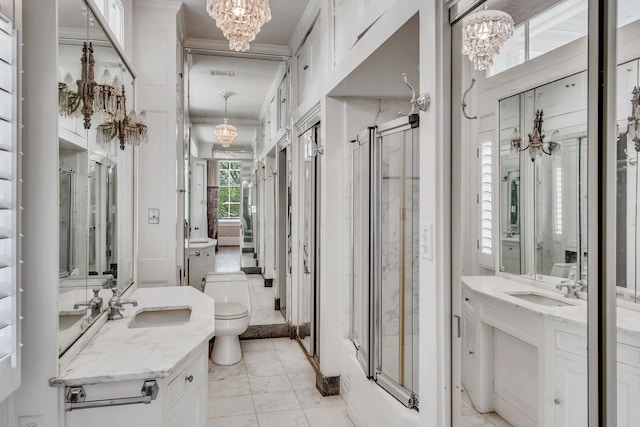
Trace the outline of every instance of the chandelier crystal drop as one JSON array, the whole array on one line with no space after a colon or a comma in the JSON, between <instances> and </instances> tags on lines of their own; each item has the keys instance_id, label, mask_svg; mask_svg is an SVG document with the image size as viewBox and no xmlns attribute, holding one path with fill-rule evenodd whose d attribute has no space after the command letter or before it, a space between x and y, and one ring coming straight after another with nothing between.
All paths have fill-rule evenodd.
<instances>
[{"instance_id":1,"label":"chandelier crystal drop","mask_svg":"<svg viewBox=\"0 0 640 427\"><path fill-rule=\"evenodd\" d=\"M469 56L469 58L474 64L475 70L483 70L487 69L493 65L493 58L498 55L503 44L512 36L514 28L514 22L512 17L508 14L504 12L496 10L481 10L470 15L463 20L463 40L462 53Z\"/></svg>"},{"instance_id":2,"label":"chandelier crystal drop","mask_svg":"<svg viewBox=\"0 0 640 427\"><path fill-rule=\"evenodd\" d=\"M218 140L224 148L228 148L232 142L238 135L237 130L234 126L228 124L227 111L227 99L235 93L229 92L224 92L220 94L225 100L225 111L224 124L217 125L215 129L215 134Z\"/></svg>"},{"instance_id":3,"label":"chandelier crystal drop","mask_svg":"<svg viewBox=\"0 0 640 427\"><path fill-rule=\"evenodd\" d=\"M252 42L261 29L263 25L271 20L271 13L268 0L207 0L206 7L207 11L211 18L215 20L218 27L222 30L224 35L229 41L229 48L236 51L247 51L250 47L250 42Z\"/></svg>"}]
</instances>

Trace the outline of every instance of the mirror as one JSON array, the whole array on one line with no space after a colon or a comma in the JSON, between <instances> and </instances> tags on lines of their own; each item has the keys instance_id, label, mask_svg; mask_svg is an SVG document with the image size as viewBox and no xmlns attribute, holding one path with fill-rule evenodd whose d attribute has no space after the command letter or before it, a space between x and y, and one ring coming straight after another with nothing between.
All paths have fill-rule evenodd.
<instances>
[{"instance_id":1,"label":"mirror","mask_svg":"<svg viewBox=\"0 0 640 427\"><path fill-rule=\"evenodd\" d=\"M500 209L501 271L525 276L553 284L563 280L585 280L587 255L586 186L587 179L586 94L586 73L580 73L500 101L500 172L501 176ZM638 94L634 95L634 89L640 86L639 63L638 59L618 65L617 75L617 132L615 165L616 171L616 203L615 207L616 227L616 281L619 300L638 302L638 270L636 261L640 246L638 221L640 209L639 194L638 152L640 145L640 111L637 107ZM548 137L557 131L555 137L561 148L551 156L543 154L531 162L530 149L526 149L533 124L534 111L538 109L544 109L543 130ZM520 151L511 150L515 129L522 139ZM630 117L635 111L638 118Z\"/></svg>"},{"instance_id":2,"label":"mirror","mask_svg":"<svg viewBox=\"0 0 640 427\"><path fill-rule=\"evenodd\" d=\"M501 271L525 276L555 285L564 279L584 280L586 276L587 241L586 237L587 125L587 90L586 73L580 73L507 98L500 101L500 213ZM540 146L535 145L538 131L542 137Z\"/></svg>"},{"instance_id":3,"label":"mirror","mask_svg":"<svg viewBox=\"0 0 640 427\"><path fill-rule=\"evenodd\" d=\"M60 0L59 5L59 41L58 45L59 113L58 131L59 135L60 197L59 223L60 227L59 312L59 353L62 354L107 307L113 288L124 289L133 282L133 239L134 235L133 214L133 151L131 146L120 148L119 133L112 124L133 108L133 78L124 60L83 0ZM91 80L95 83L93 110L87 111L78 87ZM104 91L105 84L117 94L108 101Z\"/></svg>"}]
</instances>

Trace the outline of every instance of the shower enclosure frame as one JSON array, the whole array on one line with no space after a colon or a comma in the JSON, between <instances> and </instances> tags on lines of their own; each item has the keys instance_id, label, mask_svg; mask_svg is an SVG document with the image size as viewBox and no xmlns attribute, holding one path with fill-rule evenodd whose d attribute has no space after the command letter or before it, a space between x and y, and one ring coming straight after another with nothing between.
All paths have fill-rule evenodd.
<instances>
[{"instance_id":1,"label":"shower enclosure frame","mask_svg":"<svg viewBox=\"0 0 640 427\"><path fill-rule=\"evenodd\" d=\"M368 179L369 197L364 203L369 213L368 233L363 233L369 241L369 253L364 258L368 260L368 278L360 285L365 287L363 300L369 301L363 309L368 311L363 317L369 321L357 332L354 319L363 313L356 313L355 301L357 297L356 260L356 207L353 208L353 237L352 246L353 276L351 310L351 328L350 335L356 349L356 357L367 377L375 380L377 384L408 408L418 409L419 405L418 395L415 391L418 384L407 384L403 385L387 372L382 364L382 340L383 316L381 303L383 282L382 273L382 218L382 179L382 150L383 138L402 132L411 132L411 144L418 144L418 133L419 121L418 114L399 118L375 127L370 127L353 142L360 146L369 145L367 170L360 175L364 179ZM400 377L404 379L405 315L404 298L399 298L399 332L398 361ZM399 282L400 290L398 295L406 295L404 270L407 259L401 256L402 262L398 265L403 265ZM412 359L412 374L416 373L417 361ZM354 147L353 172L355 177L355 151L362 148ZM354 177L352 197L355 201L356 186ZM402 230L405 230L405 219L401 218ZM403 181L406 177L404 166L402 166ZM405 148L403 143L403 163L405 159ZM404 233L400 242L406 243ZM412 341L411 349L419 343ZM405 209L403 196L401 211ZM414 279L411 286L419 286ZM412 200L412 204L418 205L417 200ZM401 189L404 196L405 183Z\"/></svg>"}]
</instances>

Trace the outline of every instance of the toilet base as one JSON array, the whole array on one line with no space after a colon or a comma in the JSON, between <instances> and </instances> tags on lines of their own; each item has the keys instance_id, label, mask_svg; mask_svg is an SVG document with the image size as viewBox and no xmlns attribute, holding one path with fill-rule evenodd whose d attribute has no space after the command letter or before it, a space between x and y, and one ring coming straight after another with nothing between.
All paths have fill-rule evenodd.
<instances>
[{"instance_id":1,"label":"toilet base","mask_svg":"<svg viewBox=\"0 0 640 427\"><path fill-rule=\"evenodd\" d=\"M235 335L236 336L216 336L213 347L213 350L211 354L211 360L218 365L231 365L239 362L242 358L241 345L240 347L239 336Z\"/></svg>"}]
</instances>

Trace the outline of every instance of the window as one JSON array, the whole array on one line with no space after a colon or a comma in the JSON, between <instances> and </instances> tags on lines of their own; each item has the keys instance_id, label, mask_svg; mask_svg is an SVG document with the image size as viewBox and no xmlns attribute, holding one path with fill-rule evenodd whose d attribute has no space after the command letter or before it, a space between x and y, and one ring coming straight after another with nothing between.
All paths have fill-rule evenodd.
<instances>
[{"instance_id":1,"label":"window","mask_svg":"<svg viewBox=\"0 0 640 427\"><path fill-rule=\"evenodd\" d=\"M478 153L480 173L478 203L480 236L479 234L478 246L480 253L480 264L486 267L494 268L494 264L492 234L493 233L492 222L493 217L492 212L493 208L492 203L492 147L493 131L488 131L480 134L480 144Z\"/></svg>"},{"instance_id":2,"label":"window","mask_svg":"<svg viewBox=\"0 0 640 427\"><path fill-rule=\"evenodd\" d=\"M95 0L94 2L107 23L110 29L113 33L120 44L124 44L123 36L124 30L123 19L124 21L124 9L121 0Z\"/></svg>"},{"instance_id":3,"label":"window","mask_svg":"<svg viewBox=\"0 0 640 427\"><path fill-rule=\"evenodd\" d=\"M240 218L241 187L241 162L235 161L219 161L219 182L218 205L218 218L224 219L226 218Z\"/></svg>"},{"instance_id":4,"label":"window","mask_svg":"<svg viewBox=\"0 0 640 427\"><path fill-rule=\"evenodd\" d=\"M556 235L562 235L563 231L562 214L563 207L562 198L562 168L558 166L554 168L555 170L555 210L554 227Z\"/></svg>"}]
</instances>

